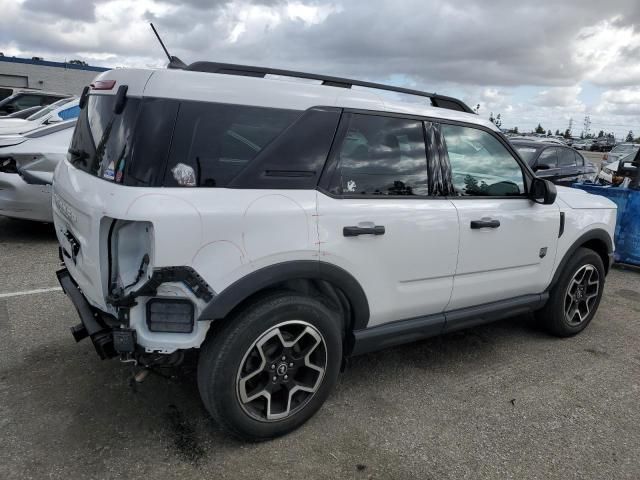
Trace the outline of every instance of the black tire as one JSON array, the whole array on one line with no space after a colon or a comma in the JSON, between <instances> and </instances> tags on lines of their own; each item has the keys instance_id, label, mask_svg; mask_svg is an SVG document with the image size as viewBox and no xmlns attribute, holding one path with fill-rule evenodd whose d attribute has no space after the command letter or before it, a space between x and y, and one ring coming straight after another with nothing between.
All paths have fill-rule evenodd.
<instances>
[{"instance_id":1,"label":"black tire","mask_svg":"<svg viewBox=\"0 0 640 480\"><path fill-rule=\"evenodd\" d=\"M320 408L336 384L342 360L342 323L340 318L320 301L292 292L281 292L257 299L226 320L225 327L213 330L201 348L198 366L198 386L204 405L212 416L225 431L244 440L259 441L274 438L290 432L302 425ZM270 404L263 395L249 404L241 400L243 385L246 400L256 391L263 392L269 390ZM285 414L295 404L288 415L281 419L267 419L266 414L276 410L277 398L284 407L277 415ZM302 339L292 347L285 347L277 335L273 336L276 329L283 337ZM313 393L301 391L290 392L297 384L316 389ZM254 381L257 385L250 396L246 384ZM324 359L325 365L323 375L311 369L321 367ZM245 370L252 360L253 373ZM290 368L288 381L287 368L295 362L295 366ZM312 355L317 356L310 367ZM265 338L272 339L261 345ZM304 354L316 343L311 352ZM289 355L285 363L283 354ZM276 356L278 345L282 348ZM273 365L277 365L275 370L269 370ZM308 333L297 336L303 331ZM323 343L318 340L318 333Z\"/></svg>"},{"instance_id":2,"label":"black tire","mask_svg":"<svg viewBox=\"0 0 640 480\"><path fill-rule=\"evenodd\" d=\"M568 262L555 285L551 288L549 300L546 305L535 314L550 334L560 337L566 337L575 335L585 329L595 315L601 299L605 281L605 271L602 259L596 252L587 248L579 248ZM582 300L578 303L583 305L580 312L575 314L571 320L565 310L574 311L570 307L576 304L574 299L569 297L570 292L568 290L570 284L577 286L571 282L582 272L586 274L590 271L589 267L593 267L597 273L598 291L593 300ZM586 294L580 294L583 299L593 294L593 290L588 289ZM595 276L594 272L589 275Z\"/></svg>"}]
</instances>

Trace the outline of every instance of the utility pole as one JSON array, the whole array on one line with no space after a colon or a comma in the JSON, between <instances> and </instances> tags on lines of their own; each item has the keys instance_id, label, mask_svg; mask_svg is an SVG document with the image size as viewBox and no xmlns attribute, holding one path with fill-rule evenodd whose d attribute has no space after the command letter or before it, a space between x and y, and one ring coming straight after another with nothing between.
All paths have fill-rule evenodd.
<instances>
[{"instance_id":1,"label":"utility pole","mask_svg":"<svg viewBox=\"0 0 640 480\"><path fill-rule=\"evenodd\" d=\"M588 115L586 115L584 119L584 129L583 131L585 139L588 135L589 135L591 123L590 116Z\"/></svg>"},{"instance_id":2,"label":"utility pole","mask_svg":"<svg viewBox=\"0 0 640 480\"><path fill-rule=\"evenodd\" d=\"M570 118L568 127L568 131L570 136L572 135L573 119L574 118Z\"/></svg>"}]
</instances>

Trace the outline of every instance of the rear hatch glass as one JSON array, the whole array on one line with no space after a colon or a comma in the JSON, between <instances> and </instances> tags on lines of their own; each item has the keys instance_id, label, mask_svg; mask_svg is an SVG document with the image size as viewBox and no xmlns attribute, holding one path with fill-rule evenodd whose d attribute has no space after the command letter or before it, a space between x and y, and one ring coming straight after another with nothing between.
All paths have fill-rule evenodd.
<instances>
[{"instance_id":1,"label":"rear hatch glass","mask_svg":"<svg viewBox=\"0 0 640 480\"><path fill-rule=\"evenodd\" d=\"M300 116L300 111L170 99L148 98L127 98L124 110L121 114L114 114L115 95L90 95L86 106L81 112L69 151L69 161L77 168L107 181L134 186L179 186L172 173L175 166L180 164L192 169L198 187L224 187L257 156L259 152Z\"/></svg>"}]
</instances>

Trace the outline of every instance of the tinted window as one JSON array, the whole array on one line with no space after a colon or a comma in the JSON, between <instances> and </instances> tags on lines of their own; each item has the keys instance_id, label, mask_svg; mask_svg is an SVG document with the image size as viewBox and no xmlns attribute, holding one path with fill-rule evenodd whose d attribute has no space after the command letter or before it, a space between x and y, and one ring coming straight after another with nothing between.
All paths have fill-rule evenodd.
<instances>
[{"instance_id":1,"label":"tinted window","mask_svg":"<svg viewBox=\"0 0 640 480\"><path fill-rule=\"evenodd\" d=\"M86 106L80 115L69 150L69 159L77 167L89 173L110 181L122 182L124 169L131 154L132 148L132 134L139 107L139 100L134 98L128 98L123 112L117 115L113 112L115 96L111 95L90 95Z\"/></svg>"},{"instance_id":2,"label":"tinted window","mask_svg":"<svg viewBox=\"0 0 640 480\"><path fill-rule=\"evenodd\" d=\"M565 148L558 148L558 165L561 167L572 166L576 166L575 155L572 149Z\"/></svg>"},{"instance_id":3,"label":"tinted window","mask_svg":"<svg viewBox=\"0 0 640 480\"><path fill-rule=\"evenodd\" d=\"M352 114L345 116L344 121L348 122L346 134L337 152L338 167L333 177L331 191L336 194L396 196L428 195L426 154L422 122L418 121L371 115Z\"/></svg>"},{"instance_id":4,"label":"tinted window","mask_svg":"<svg viewBox=\"0 0 640 480\"><path fill-rule=\"evenodd\" d=\"M30 107L43 105L42 98L41 96L33 95L18 95L12 103L20 109L24 109Z\"/></svg>"},{"instance_id":5,"label":"tinted window","mask_svg":"<svg viewBox=\"0 0 640 480\"><path fill-rule=\"evenodd\" d=\"M315 188L327 158L340 119L341 109L325 107L308 109L288 128L265 148L260 153L240 174L233 179L229 186L241 188L257 188L310 189Z\"/></svg>"},{"instance_id":6,"label":"tinted window","mask_svg":"<svg viewBox=\"0 0 640 480\"><path fill-rule=\"evenodd\" d=\"M537 161L537 165L547 165L551 168L557 168L557 152L555 147L549 147L542 151Z\"/></svg>"},{"instance_id":7,"label":"tinted window","mask_svg":"<svg viewBox=\"0 0 640 480\"><path fill-rule=\"evenodd\" d=\"M164 180L165 186L179 186L173 176L172 169L180 163L191 167L195 173L197 186L210 187L224 187L268 144L302 113L298 111L257 107L197 102L182 102L179 109L169 161Z\"/></svg>"},{"instance_id":8,"label":"tinted window","mask_svg":"<svg viewBox=\"0 0 640 480\"><path fill-rule=\"evenodd\" d=\"M68 98L62 99L55 102L46 107L31 115L26 119L30 120L35 120L44 116L50 113L57 108L73 100L73 96Z\"/></svg>"},{"instance_id":9,"label":"tinted window","mask_svg":"<svg viewBox=\"0 0 640 480\"><path fill-rule=\"evenodd\" d=\"M458 195L486 196L513 196L525 194L523 174L521 167L505 146L490 133L474 128L442 124L442 128L452 171L452 178L455 190Z\"/></svg>"}]
</instances>

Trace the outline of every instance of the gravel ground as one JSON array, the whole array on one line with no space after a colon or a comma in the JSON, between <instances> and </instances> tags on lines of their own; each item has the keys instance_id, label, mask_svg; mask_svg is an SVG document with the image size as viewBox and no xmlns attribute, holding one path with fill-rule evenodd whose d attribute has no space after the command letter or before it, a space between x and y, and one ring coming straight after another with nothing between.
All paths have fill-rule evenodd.
<instances>
[{"instance_id":1,"label":"gravel ground","mask_svg":"<svg viewBox=\"0 0 640 480\"><path fill-rule=\"evenodd\" d=\"M599 313L587 330L577 337L561 340L550 337L539 330L531 316L522 316L486 326L356 358L341 377L339 386L319 413L301 429L284 438L261 444L243 444L223 435L201 406L193 374L187 371L178 380L152 376L136 388L129 387L130 369L116 361L99 361L88 341L75 345L66 328L78 321L72 305L59 290L14 297L5 293L56 286L57 246L50 227L0 219L0 479L121 479L146 477L155 479L236 478L473 479L640 479L640 272L612 270Z\"/></svg>"}]
</instances>

